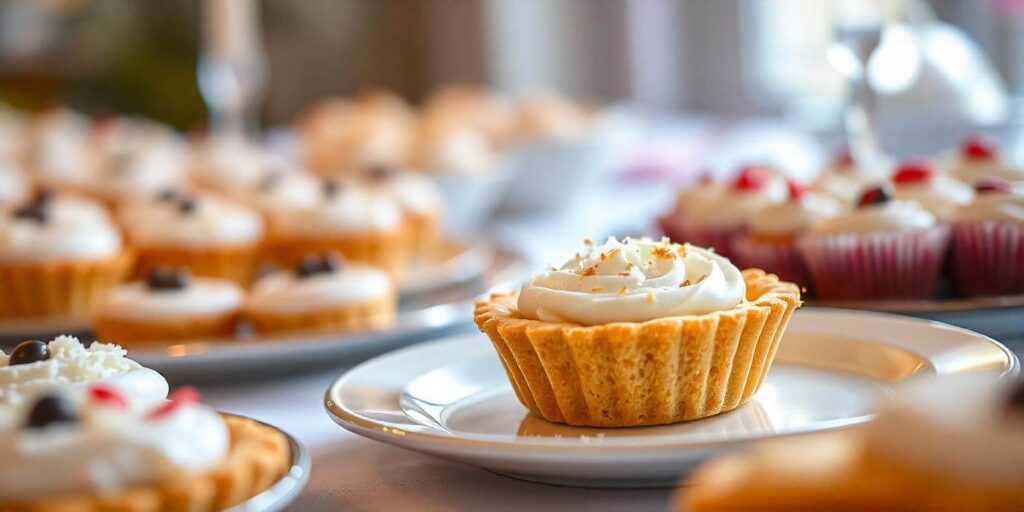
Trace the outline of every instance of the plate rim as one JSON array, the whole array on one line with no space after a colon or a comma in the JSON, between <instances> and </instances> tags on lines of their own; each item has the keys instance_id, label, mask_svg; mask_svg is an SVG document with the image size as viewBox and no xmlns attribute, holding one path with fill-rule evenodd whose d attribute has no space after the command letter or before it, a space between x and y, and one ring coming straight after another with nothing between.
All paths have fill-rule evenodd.
<instances>
[{"instance_id":1,"label":"plate rim","mask_svg":"<svg viewBox=\"0 0 1024 512\"><path fill-rule=\"evenodd\" d=\"M713 450L750 442L836 431L854 427L870 420L873 414L826 422L826 426L793 430L782 433L764 433L731 440L689 440L681 443L663 439L656 442L623 442L623 438L605 438L599 442L583 442L567 443L565 438L546 438L523 436L471 435L446 435L430 431L418 431L393 427L361 416L334 399L354 371L388 358L398 357L408 351L427 350L432 346L466 341L472 337L484 336L475 332L440 339L392 351L370 359L351 368L334 380L327 388L324 395L325 412L336 424L356 434L403 447L430 451L430 445L443 444L467 451L486 448L492 456L502 453L514 452L520 455L531 454L548 455L557 450L579 456L601 456L626 452L650 455L673 450ZM953 330L989 343L1006 356L1006 365L994 378L1014 377L1020 373L1020 360L1005 345L990 337L971 330L937 321L895 314L832 308L811 308L805 311L814 315L881 316L894 321ZM616 443L608 443L605 439L616 439Z\"/></svg>"}]
</instances>

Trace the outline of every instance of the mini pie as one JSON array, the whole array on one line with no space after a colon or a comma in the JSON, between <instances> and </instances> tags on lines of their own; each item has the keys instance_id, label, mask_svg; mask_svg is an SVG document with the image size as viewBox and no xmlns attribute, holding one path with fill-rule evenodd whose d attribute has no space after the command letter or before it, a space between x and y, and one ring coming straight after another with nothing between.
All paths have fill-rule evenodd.
<instances>
[{"instance_id":1,"label":"mini pie","mask_svg":"<svg viewBox=\"0 0 1024 512\"><path fill-rule=\"evenodd\" d=\"M6 512L90 511L158 512L183 510L201 512L220 510L241 503L268 488L288 471L291 452L286 438L278 431L243 417L223 416L196 402L197 393L188 389L177 390L164 404L138 405L112 388L96 385L78 397L58 393L41 396L32 406L16 411L4 411L0 449L0 499Z\"/></svg>"},{"instance_id":2,"label":"mini pie","mask_svg":"<svg viewBox=\"0 0 1024 512\"><path fill-rule=\"evenodd\" d=\"M172 269L158 268L150 272L145 282L139 281L120 285L109 293L94 319L94 328L99 338L111 342L129 345L151 343L179 342L183 340L228 338L234 336L244 301L244 293L240 286L229 280L199 277L194 279L187 269Z\"/></svg>"},{"instance_id":3,"label":"mini pie","mask_svg":"<svg viewBox=\"0 0 1024 512\"><path fill-rule=\"evenodd\" d=\"M1007 511L1024 509L1024 386L995 381L991 376L972 375L923 380L899 392L893 403L885 407L876 420L857 430L796 437L768 442L743 452L715 459L698 470L677 495L677 511L714 512L756 510L764 512L902 510L941 512L966 511Z\"/></svg>"},{"instance_id":4,"label":"mini pie","mask_svg":"<svg viewBox=\"0 0 1024 512\"><path fill-rule=\"evenodd\" d=\"M517 294L496 293L476 304L475 323L492 340L519 400L532 413L553 422L582 426L613 427L666 424L706 417L734 409L752 397L766 376L792 312L801 304L797 286L755 269L741 272L724 257L699 247L645 239L619 242L611 238L603 247L592 246L559 268L539 273Z\"/></svg>"}]
</instances>

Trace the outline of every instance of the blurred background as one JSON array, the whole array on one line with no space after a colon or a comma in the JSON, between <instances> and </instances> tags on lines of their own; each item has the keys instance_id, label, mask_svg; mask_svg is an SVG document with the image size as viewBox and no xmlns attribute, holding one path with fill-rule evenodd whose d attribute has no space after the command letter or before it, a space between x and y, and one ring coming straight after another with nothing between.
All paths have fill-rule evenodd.
<instances>
[{"instance_id":1,"label":"blurred background","mask_svg":"<svg viewBox=\"0 0 1024 512\"><path fill-rule=\"evenodd\" d=\"M1024 90L1024 2L1013 0L906 0L902 1L764 0L335 0L263 0L252 3L256 33L240 36L240 45L257 45L268 70L260 119L266 127L290 122L315 99L375 87L389 88L414 101L440 85L453 81L482 82L512 94L545 87L576 97L670 111L726 116L778 116L816 130L837 129L850 88L842 69L829 60L829 49L852 32L872 32L883 40L873 84L884 100L905 109L943 107L949 120L998 122ZM211 10L218 1L4 0L0 5L0 97L17 106L36 108L60 102L91 113L113 110L150 116L186 130L204 126L206 116L196 77L203 41L202 11ZM940 101L967 92L996 96ZM975 70L953 78L952 71Z\"/></svg>"}]
</instances>

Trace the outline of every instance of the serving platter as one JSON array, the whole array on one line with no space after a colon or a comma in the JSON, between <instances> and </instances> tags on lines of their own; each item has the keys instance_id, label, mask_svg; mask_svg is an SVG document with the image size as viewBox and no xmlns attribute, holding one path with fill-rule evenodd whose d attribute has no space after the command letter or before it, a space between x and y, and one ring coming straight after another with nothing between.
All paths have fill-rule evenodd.
<instances>
[{"instance_id":1,"label":"serving platter","mask_svg":"<svg viewBox=\"0 0 1024 512\"><path fill-rule=\"evenodd\" d=\"M479 270L468 277L463 273L453 272L448 279L435 281L435 285L402 294L395 322L385 329L343 333L294 334L271 336L256 336L243 333L236 340L192 340L188 342L148 347L129 347L129 357L159 372L172 381L207 382L292 371L347 362L355 362L380 353L464 328L471 322L472 304L476 297L490 289L518 282L528 270L523 256L516 252L487 245L476 249L460 252L450 260L452 266L484 263ZM53 321L45 322L0 323L0 341L9 346L27 338L40 338L65 333L80 334L85 341L92 339L87 325L62 324Z\"/></svg>"},{"instance_id":2,"label":"serving platter","mask_svg":"<svg viewBox=\"0 0 1024 512\"><path fill-rule=\"evenodd\" d=\"M967 330L935 322L876 313L811 308L795 313L766 382L754 399L734 411L707 419L666 426L619 429L578 428L550 423L530 415L517 400L489 341L481 334L464 335L400 350L361 364L341 376L325 393L327 413L343 428L375 440L472 465L515 478L564 485L608 487L654 487L674 484L681 476L707 458L756 440L848 428L869 420L896 384L907 379L932 379L955 373L983 372L995 379L1018 374L1019 361L1008 349L990 338Z\"/></svg>"},{"instance_id":3,"label":"serving platter","mask_svg":"<svg viewBox=\"0 0 1024 512\"><path fill-rule=\"evenodd\" d=\"M262 492L244 502L229 508L224 512L277 512L285 509L302 491L310 477L311 460L306 448L291 435L271 425L249 418L245 418L277 431L285 437L288 443L290 452L290 467L282 478Z\"/></svg>"}]
</instances>

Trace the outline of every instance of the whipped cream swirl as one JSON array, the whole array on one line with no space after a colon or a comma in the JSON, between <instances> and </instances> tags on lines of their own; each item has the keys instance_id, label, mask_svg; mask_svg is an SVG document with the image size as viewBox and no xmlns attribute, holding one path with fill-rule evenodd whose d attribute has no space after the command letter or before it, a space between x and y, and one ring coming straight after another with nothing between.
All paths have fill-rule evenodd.
<instances>
[{"instance_id":1,"label":"whipped cream swirl","mask_svg":"<svg viewBox=\"0 0 1024 512\"><path fill-rule=\"evenodd\" d=\"M745 283L740 270L727 259L709 250L689 245L674 244L665 239L658 241L625 238L622 242L610 237L604 245L597 247L589 243L586 254L579 254L562 266L537 274L522 288L518 301L518 310L528 318L551 322L568 322L586 325L595 325L619 322L638 322L667 317L703 314L731 309L745 299Z\"/></svg>"}]
</instances>

